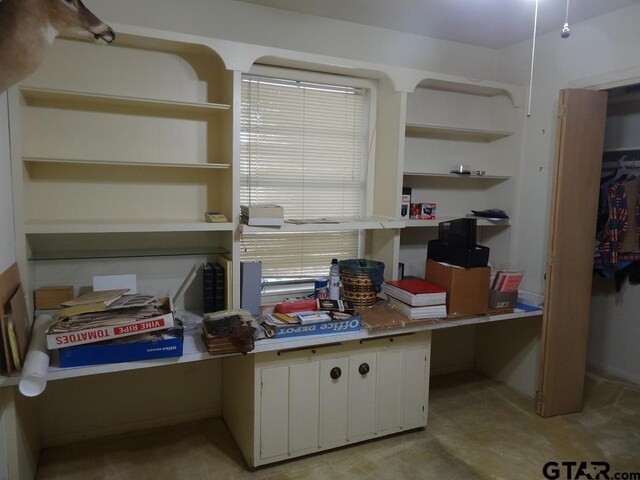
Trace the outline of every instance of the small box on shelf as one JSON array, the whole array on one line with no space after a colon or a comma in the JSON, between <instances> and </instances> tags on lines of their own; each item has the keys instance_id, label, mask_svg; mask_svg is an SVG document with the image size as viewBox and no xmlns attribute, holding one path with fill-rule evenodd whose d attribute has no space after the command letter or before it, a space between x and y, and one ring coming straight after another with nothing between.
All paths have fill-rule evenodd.
<instances>
[{"instance_id":1,"label":"small box on shelf","mask_svg":"<svg viewBox=\"0 0 640 480\"><path fill-rule=\"evenodd\" d=\"M489 308L514 308L517 302L518 298L518 291L514 291L506 292L494 290L489 290Z\"/></svg>"},{"instance_id":2,"label":"small box on shelf","mask_svg":"<svg viewBox=\"0 0 640 480\"><path fill-rule=\"evenodd\" d=\"M412 191L411 187L403 187L402 191L401 202L401 212L400 214L401 218L410 218L411 200L411 191Z\"/></svg>"}]
</instances>

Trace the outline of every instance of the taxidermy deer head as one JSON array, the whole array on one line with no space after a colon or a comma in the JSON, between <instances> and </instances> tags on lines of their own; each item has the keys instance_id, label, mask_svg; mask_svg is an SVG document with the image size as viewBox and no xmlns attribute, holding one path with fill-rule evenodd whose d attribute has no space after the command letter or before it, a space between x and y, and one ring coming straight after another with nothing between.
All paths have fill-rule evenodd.
<instances>
[{"instance_id":1,"label":"taxidermy deer head","mask_svg":"<svg viewBox=\"0 0 640 480\"><path fill-rule=\"evenodd\" d=\"M115 38L115 32L85 7L81 0L0 0L0 93L31 73L40 65L48 48L60 33L90 38L101 39L110 44Z\"/></svg>"}]
</instances>

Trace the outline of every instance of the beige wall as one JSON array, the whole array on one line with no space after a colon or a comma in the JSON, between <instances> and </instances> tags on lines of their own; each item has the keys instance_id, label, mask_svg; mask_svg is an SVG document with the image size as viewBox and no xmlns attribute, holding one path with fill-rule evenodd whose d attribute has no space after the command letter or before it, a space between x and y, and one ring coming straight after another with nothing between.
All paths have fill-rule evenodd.
<instances>
[{"instance_id":1,"label":"beige wall","mask_svg":"<svg viewBox=\"0 0 640 480\"><path fill-rule=\"evenodd\" d=\"M515 257L521 261L526 270L524 289L542 292L547 242L549 198L555 137L557 101L559 89L579 85L585 86L597 84L605 78L622 79L640 75L640 31L637 27L640 17L640 3L613 12L572 26L570 38L563 40L557 31L541 36L537 41L533 90L532 117L525 120L522 150L523 162L518 192L517 221L514 236ZM640 337L640 324L637 320L639 287L627 286L620 295L599 287L592 303L588 363L610 373L640 382L640 358L637 347ZM498 81L521 83L528 81L531 44L529 41L498 51ZM635 83L640 83L640 78L636 78Z\"/></svg>"},{"instance_id":2,"label":"beige wall","mask_svg":"<svg viewBox=\"0 0 640 480\"><path fill-rule=\"evenodd\" d=\"M122 23L248 43L376 63L381 63L491 80L494 75L496 55L494 50L445 41L383 29L323 18L229 0L182 0L178 2L174 0L89 0L88 6L105 21Z\"/></svg>"}]
</instances>

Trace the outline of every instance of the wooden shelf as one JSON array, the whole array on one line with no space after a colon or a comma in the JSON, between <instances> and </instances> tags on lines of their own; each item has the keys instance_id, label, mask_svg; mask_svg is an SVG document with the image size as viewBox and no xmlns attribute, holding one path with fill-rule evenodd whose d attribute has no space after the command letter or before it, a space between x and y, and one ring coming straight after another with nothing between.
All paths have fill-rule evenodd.
<instances>
[{"instance_id":1,"label":"wooden shelf","mask_svg":"<svg viewBox=\"0 0 640 480\"><path fill-rule=\"evenodd\" d=\"M220 254L229 254L224 248L207 247L197 248L157 248L122 250L115 249L105 250L49 251L35 251L29 258L30 261L67 260L92 259L121 258L137 258L154 257L177 256L196 256Z\"/></svg>"},{"instance_id":2,"label":"wooden shelf","mask_svg":"<svg viewBox=\"0 0 640 480\"><path fill-rule=\"evenodd\" d=\"M477 226L482 227L490 227L497 226L495 227L510 226L510 219L498 220L489 220L485 218L477 217L468 217L464 214L459 216L447 216L439 217L434 220L410 219L404 220L407 228L414 227L437 227L440 222L449 221L462 218L477 218Z\"/></svg>"},{"instance_id":3,"label":"wooden shelf","mask_svg":"<svg viewBox=\"0 0 640 480\"><path fill-rule=\"evenodd\" d=\"M425 88L483 96L492 97L499 95L507 95L515 102L516 94L512 85L503 84L484 80L479 80L467 79L467 81L448 79L428 78L420 82L416 88Z\"/></svg>"},{"instance_id":4,"label":"wooden shelf","mask_svg":"<svg viewBox=\"0 0 640 480\"><path fill-rule=\"evenodd\" d=\"M405 128L405 136L410 137L437 138L447 138L459 140L464 140L480 142L489 142L510 136L514 132L490 130L461 128L448 126L406 123Z\"/></svg>"},{"instance_id":5,"label":"wooden shelf","mask_svg":"<svg viewBox=\"0 0 640 480\"><path fill-rule=\"evenodd\" d=\"M68 164L95 165L106 165L132 167L154 167L177 168L189 168L212 169L230 169L230 164L210 163L175 163L153 162L129 161L90 160L76 159L49 158L43 157L24 157L23 160L26 163L45 163Z\"/></svg>"},{"instance_id":6,"label":"wooden shelf","mask_svg":"<svg viewBox=\"0 0 640 480\"><path fill-rule=\"evenodd\" d=\"M448 173L422 172L404 172L403 175L406 176L431 177L442 178L460 179L483 180L508 180L511 176L495 175L464 175Z\"/></svg>"},{"instance_id":7,"label":"wooden shelf","mask_svg":"<svg viewBox=\"0 0 640 480\"><path fill-rule=\"evenodd\" d=\"M64 102L64 104L91 107L102 107L107 106L138 109L166 114L207 114L226 111L230 110L230 105L201 102L189 102L132 97L67 91L63 90L26 87L22 87L21 92L28 105L40 106L50 103Z\"/></svg>"},{"instance_id":8,"label":"wooden shelf","mask_svg":"<svg viewBox=\"0 0 640 480\"><path fill-rule=\"evenodd\" d=\"M620 153L629 152L640 151L640 146L630 146L628 147L623 147L611 148L605 149L603 153Z\"/></svg>"},{"instance_id":9,"label":"wooden shelf","mask_svg":"<svg viewBox=\"0 0 640 480\"><path fill-rule=\"evenodd\" d=\"M344 219L333 219L338 223L320 223L298 224L285 223L282 227L265 227L251 226L241 223L239 226L241 232L246 233L271 232L312 232L327 231L350 230L370 230L385 229L404 228L404 220L389 219L387 218L367 217L369 218L353 219L346 218Z\"/></svg>"},{"instance_id":10,"label":"wooden shelf","mask_svg":"<svg viewBox=\"0 0 640 480\"><path fill-rule=\"evenodd\" d=\"M90 220L84 221L80 220L74 221L56 219L49 221L30 221L25 224L25 234L56 234L79 233L118 233L141 232L145 233L158 232L185 232L208 231L233 231L233 223L229 222L219 223L210 223L203 221L182 221L178 220L152 221L140 219L132 220L106 220L102 221Z\"/></svg>"}]
</instances>

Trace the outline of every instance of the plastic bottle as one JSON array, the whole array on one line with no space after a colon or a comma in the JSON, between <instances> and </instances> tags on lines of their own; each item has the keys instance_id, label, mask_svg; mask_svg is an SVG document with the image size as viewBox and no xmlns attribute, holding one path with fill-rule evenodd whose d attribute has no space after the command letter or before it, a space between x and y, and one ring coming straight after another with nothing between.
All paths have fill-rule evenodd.
<instances>
[{"instance_id":1,"label":"plastic bottle","mask_svg":"<svg viewBox=\"0 0 640 480\"><path fill-rule=\"evenodd\" d=\"M330 269L329 275L328 290L328 298L331 300L339 300L339 294L340 280L338 260L336 259L332 259Z\"/></svg>"}]
</instances>

